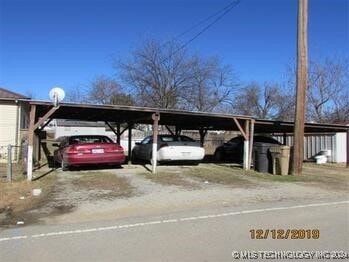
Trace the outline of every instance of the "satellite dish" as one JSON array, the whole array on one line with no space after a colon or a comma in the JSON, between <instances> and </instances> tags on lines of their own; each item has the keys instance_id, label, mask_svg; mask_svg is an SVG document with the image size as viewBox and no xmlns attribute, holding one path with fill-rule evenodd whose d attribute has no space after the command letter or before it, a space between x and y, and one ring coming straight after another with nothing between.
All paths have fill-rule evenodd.
<instances>
[{"instance_id":1,"label":"satellite dish","mask_svg":"<svg viewBox=\"0 0 349 262\"><path fill-rule=\"evenodd\" d=\"M58 87L55 87L50 90L49 95L50 100L52 101L55 107L64 99L65 95L65 94L64 90Z\"/></svg>"}]
</instances>

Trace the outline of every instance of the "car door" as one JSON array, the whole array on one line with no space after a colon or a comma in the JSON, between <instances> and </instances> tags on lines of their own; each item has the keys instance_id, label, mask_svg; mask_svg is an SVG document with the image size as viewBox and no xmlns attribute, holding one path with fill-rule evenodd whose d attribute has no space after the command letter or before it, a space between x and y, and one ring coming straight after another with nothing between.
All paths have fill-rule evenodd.
<instances>
[{"instance_id":1,"label":"car door","mask_svg":"<svg viewBox=\"0 0 349 262\"><path fill-rule=\"evenodd\" d=\"M152 149L152 138L153 137L149 136L144 139L144 140L140 142L139 148L137 152L137 157L141 159L148 160L149 160L149 155L151 155Z\"/></svg>"},{"instance_id":2,"label":"car door","mask_svg":"<svg viewBox=\"0 0 349 262\"><path fill-rule=\"evenodd\" d=\"M228 158L237 159L239 158L239 156L243 149L243 139L239 137L238 137L231 139L231 140L224 144L224 149L225 153Z\"/></svg>"}]
</instances>

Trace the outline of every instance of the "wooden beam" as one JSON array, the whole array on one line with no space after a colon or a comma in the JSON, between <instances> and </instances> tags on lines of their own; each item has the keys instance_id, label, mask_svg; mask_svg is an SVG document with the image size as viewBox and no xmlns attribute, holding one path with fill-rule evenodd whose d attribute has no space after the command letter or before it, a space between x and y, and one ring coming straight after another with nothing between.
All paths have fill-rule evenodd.
<instances>
[{"instance_id":1,"label":"wooden beam","mask_svg":"<svg viewBox=\"0 0 349 262\"><path fill-rule=\"evenodd\" d=\"M129 124L127 124L127 126L120 132L120 136L127 130L129 129ZM132 127L131 126L131 128L132 128Z\"/></svg>"},{"instance_id":2,"label":"wooden beam","mask_svg":"<svg viewBox=\"0 0 349 262\"><path fill-rule=\"evenodd\" d=\"M248 139L245 133L243 128L241 126L238 120L234 117L233 118L233 119L236 125L241 133L245 140L249 140Z\"/></svg>"},{"instance_id":3,"label":"wooden beam","mask_svg":"<svg viewBox=\"0 0 349 262\"><path fill-rule=\"evenodd\" d=\"M173 131L166 125L165 126L168 131L169 131L171 135L175 135Z\"/></svg>"},{"instance_id":4,"label":"wooden beam","mask_svg":"<svg viewBox=\"0 0 349 262\"><path fill-rule=\"evenodd\" d=\"M108 121L105 121L105 123L113 132L117 137L117 133L115 129L114 130L114 126L113 128Z\"/></svg>"},{"instance_id":5,"label":"wooden beam","mask_svg":"<svg viewBox=\"0 0 349 262\"><path fill-rule=\"evenodd\" d=\"M50 115L51 117L52 115L59 107L59 106L57 107L52 107L44 116L39 119L37 123L34 124L33 129L34 131L40 126L48 119L49 119Z\"/></svg>"},{"instance_id":6,"label":"wooden beam","mask_svg":"<svg viewBox=\"0 0 349 262\"><path fill-rule=\"evenodd\" d=\"M44 123L41 127L41 129L43 129L54 119L50 118L49 120Z\"/></svg>"}]
</instances>

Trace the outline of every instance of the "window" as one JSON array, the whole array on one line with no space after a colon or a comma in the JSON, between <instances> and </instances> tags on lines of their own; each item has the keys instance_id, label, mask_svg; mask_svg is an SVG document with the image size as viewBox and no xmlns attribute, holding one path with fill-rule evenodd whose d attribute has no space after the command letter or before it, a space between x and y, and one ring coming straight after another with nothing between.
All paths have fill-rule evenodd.
<instances>
[{"instance_id":1,"label":"window","mask_svg":"<svg viewBox=\"0 0 349 262\"><path fill-rule=\"evenodd\" d=\"M141 140L141 144L148 144L152 143L152 139L150 135L149 137L146 137L142 142Z\"/></svg>"},{"instance_id":2,"label":"window","mask_svg":"<svg viewBox=\"0 0 349 262\"><path fill-rule=\"evenodd\" d=\"M20 129L28 129L29 123L28 117L28 113L27 112L23 106L20 107L21 112L20 123Z\"/></svg>"},{"instance_id":3,"label":"window","mask_svg":"<svg viewBox=\"0 0 349 262\"><path fill-rule=\"evenodd\" d=\"M111 139L105 136L71 136L69 140L69 144L76 144L93 143L113 143Z\"/></svg>"}]
</instances>

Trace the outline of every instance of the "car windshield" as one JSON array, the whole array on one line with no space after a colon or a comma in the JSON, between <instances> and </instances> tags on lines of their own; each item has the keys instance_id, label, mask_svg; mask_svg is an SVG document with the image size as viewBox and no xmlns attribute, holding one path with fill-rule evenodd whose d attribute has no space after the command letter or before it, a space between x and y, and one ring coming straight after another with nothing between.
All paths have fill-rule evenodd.
<instances>
[{"instance_id":1,"label":"car windshield","mask_svg":"<svg viewBox=\"0 0 349 262\"><path fill-rule=\"evenodd\" d=\"M278 141L271 137L263 136L254 136L254 142L264 143L279 144L281 144ZM239 137L235 137L230 140L229 139L229 143L242 143L244 139L242 136L237 136Z\"/></svg>"},{"instance_id":2,"label":"car windshield","mask_svg":"<svg viewBox=\"0 0 349 262\"><path fill-rule=\"evenodd\" d=\"M69 144L75 144L92 143L113 143L113 142L109 137L103 136L74 136L69 138Z\"/></svg>"},{"instance_id":3,"label":"car windshield","mask_svg":"<svg viewBox=\"0 0 349 262\"><path fill-rule=\"evenodd\" d=\"M185 136L179 136L167 135L163 135L159 137L162 142L181 142L179 141L186 142L194 142L194 140L189 137Z\"/></svg>"},{"instance_id":4,"label":"car windshield","mask_svg":"<svg viewBox=\"0 0 349 262\"><path fill-rule=\"evenodd\" d=\"M160 140L163 142L177 142L179 141L179 137L177 136L172 136L168 135L170 136L160 136Z\"/></svg>"}]
</instances>

